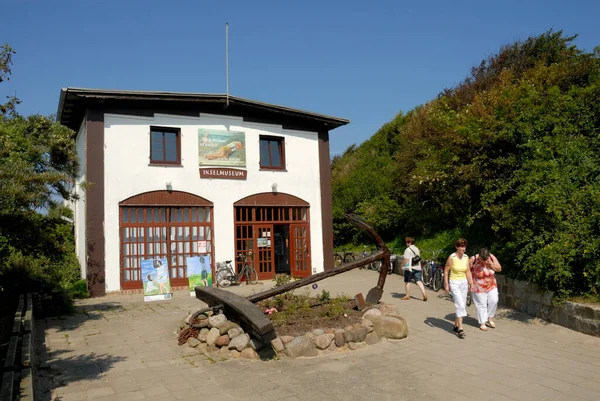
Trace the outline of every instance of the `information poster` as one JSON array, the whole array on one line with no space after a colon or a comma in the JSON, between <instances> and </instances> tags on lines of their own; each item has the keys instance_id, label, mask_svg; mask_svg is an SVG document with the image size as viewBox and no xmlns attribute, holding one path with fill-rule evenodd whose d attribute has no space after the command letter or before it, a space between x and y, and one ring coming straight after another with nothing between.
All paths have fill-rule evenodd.
<instances>
[{"instance_id":1,"label":"information poster","mask_svg":"<svg viewBox=\"0 0 600 401\"><path fill-rule=\"evenodd\" d=\"M200 255L202 256L186 257L187 273L191 296L195 297L195 286L208 286L212 287L213 283L211 265L211 255Z\"/></svg>"},{"instance_id":2,"label":"information poster","mask_svg":"<svg viewBox=\"0 0 600 401\"><path fill-rule=\"evenodd\" d=\"M170 283L168 264L166 257L161 259L147 259L141 261L141 267L144 296L144 301L150 301L172 299L173 296Z\"/></svg>"},{"instance_id":3,"label":"information poster","mask_svg":"<svg viewBox=\"0 0 600 401\"><path fill-rule=\"evenodd\" d=\"M206 166L217 166L246 167L245 132L217 130L212 130L198 129L198 142L199 164L201 167Z\"/></svg>"}]
</instances>

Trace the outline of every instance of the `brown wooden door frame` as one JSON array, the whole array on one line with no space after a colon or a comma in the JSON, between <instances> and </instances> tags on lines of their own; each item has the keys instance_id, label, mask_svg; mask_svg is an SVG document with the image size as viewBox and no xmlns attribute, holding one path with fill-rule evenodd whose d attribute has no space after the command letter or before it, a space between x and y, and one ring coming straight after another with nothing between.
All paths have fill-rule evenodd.
<instances>
[{"instance_id":1,"label":"brown wooden door frame","mask_svg":"<svg viewBox=\"0 0 600 401\"><path fill-rule=\"evenodd\" d=\"M273 243L273 224L255 224L253 225L254 241L254 267L257 272L259 280L265 280L274 278L275 273ZM267 233L269 234L263 237L263 233Z\"/></svg>"},{"instance_id":2,"label":"brown wooden door frame","mask_svg":"<svg viewBox=\"0 0 600 401\"><path fill-rule=\"evenodd\" d=\"M290 226L290 270L292 277L305 277L310 276L312 272L312 268L310 250L310 223L292 223Z\"/></svg>"}]
</instances>

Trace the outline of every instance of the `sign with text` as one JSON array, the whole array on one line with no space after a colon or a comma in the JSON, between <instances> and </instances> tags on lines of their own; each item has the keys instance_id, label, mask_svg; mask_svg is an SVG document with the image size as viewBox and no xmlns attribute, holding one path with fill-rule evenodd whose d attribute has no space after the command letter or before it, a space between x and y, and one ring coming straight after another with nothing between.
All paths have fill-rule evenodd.
<instances>
[{"instance_id":1,"label":"sign with text","mask_svg":"<svg viewBox=\"0 0 600 401\"><path fill-rule=\"evenodd\" d=\"M247 178L247 171L243 170L228 168L201 168L200 171L200 177L203 178L229 179L246 180Z\"/></svg>"}]
</instances>

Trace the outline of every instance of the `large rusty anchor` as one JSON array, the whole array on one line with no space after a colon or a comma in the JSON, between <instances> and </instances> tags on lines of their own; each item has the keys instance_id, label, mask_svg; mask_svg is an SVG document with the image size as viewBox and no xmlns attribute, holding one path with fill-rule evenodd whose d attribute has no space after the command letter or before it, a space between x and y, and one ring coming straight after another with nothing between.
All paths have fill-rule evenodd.
<instances>
[{"instance_id":1,"label":"large rusty anchor","mask_svg":"<svg viewBox=\"0 0 600 401\"><path fill-rule=\"evenodd\" d=\"M320 273L277 287L249 296L245 298L225 290L209 287L196 287L195 292L198 299L205 302L210 306L223 305L223 310L230 320L240 323L251 333L256 337L264 341L269 341L275 338L274 329L269 319L253 304L272 297L322 280L380 260L382 261L382 265L376 286L370 289L365 300L367 304L375 305L379 302L383 293L383 289L388 271L385 267L390 265L390 251L377 233L361 218L353 214L344 215L353 224L368 233L376 243L377 251L367 257L340 266L331 270Z\"/></svg>"}]
</instances>

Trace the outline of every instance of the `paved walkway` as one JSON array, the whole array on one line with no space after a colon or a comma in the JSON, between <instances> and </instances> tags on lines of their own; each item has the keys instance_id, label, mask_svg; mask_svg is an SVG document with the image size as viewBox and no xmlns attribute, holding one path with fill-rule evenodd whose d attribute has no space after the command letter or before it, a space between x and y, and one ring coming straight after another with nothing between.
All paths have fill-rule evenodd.
<instances>
[{"instance_id":1,"label":"paved walkway","mask_svg":"<svg viewBox=\"0 0 600 401\"><path fill-rule=\"evenodd\" d=\"M45 400L94 400L98 401L203 399L224 400L445 400L598 400L600 392L600 338L589 336L508 310L499 310L496 329L481 333L474 318L465 318L467 338L462 341L452 334L453 305L443 293L429 292L429 302L422 302L417 288L413 285L411 301L400 301L405 289L400 276L388 276L383 302L397 304L409 323L409 337L403 340L387 340L361 350L327 355L308 359L261 361L234 360L215 363L193 349L177 345L176 330L181 320L201 307L201 303L186 292L176 292L173 300L144 303L140 296L111 296L78 302L76 315L39 321L41 341L45 341L47 353L43 358L46 362L39 371ZM359 270L349 272L320 282L316 292L326 289L332 293L365 294L377 281L376 272ZM271 281L254 286L242 286L231 290L244 295L271 287ZM472 305L468 312L472 317L475 312Z\"/></svg>"}]
</instances>

